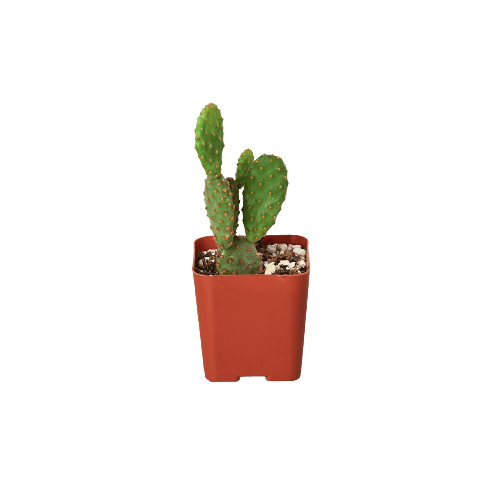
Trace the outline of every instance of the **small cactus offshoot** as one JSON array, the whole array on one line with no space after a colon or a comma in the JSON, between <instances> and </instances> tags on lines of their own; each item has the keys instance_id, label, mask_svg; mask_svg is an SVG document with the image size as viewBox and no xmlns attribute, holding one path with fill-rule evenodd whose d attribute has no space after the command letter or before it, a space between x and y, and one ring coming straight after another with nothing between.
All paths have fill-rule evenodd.
<instances>
[{"instance_id":1,"label":"small cactus offshoot","mask_svg":"<svg viewBox=\"0 0 500 500\"><path fill-rule=\"evenodd\" d=\"M226 178L221 173L223 143L223 121L220 111L216 105L212 103L203 108L198 118L195 130L195 148L206 173L204 196L206 209L212 231L219 250L217 265L220 275L257 274L261 268L261 261L254 244L260 240L274 224L284 202L288 185L288 173L282 158L272 155L263 155L255 160L253 153L249 148L241 154L237 164L235 179L230 177ZM236 236L240 209L239 189L243 188L243 203L241 207L246 236Z\"/></svg>"}]
</instances>

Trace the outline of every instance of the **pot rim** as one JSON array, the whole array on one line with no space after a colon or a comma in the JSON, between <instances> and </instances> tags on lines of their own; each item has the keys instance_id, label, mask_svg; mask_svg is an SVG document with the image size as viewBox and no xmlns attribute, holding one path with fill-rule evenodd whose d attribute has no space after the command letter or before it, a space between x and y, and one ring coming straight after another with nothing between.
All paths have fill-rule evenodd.
<instances>
[{"instance_id":1,"label":"pot rim","mask_svg":"<svg viewBox=\"0 0 500 500\"><path fill-rule=\"evenodd\" d=\"M193 256L192 269L193 275L199 279L202 278L223 278L227 279L228 277L237 278L241 278L242 276L255 277L278 278L282 279L299 278L309 275L310 269L309 246L309 240L301 235L289 234L287 235L265 235L264 238L269 237L275 238L284 237L297 237L297 236L306 240L306 255L307 271L300 274L278 275L273 274L269 275L261 274L240 274L234 275L230 274L224 275L220 274L216 276L200 274L195 271L196 243L201 239L209 237L213 238L212 234L194 239L193 250ZM215 248L210 249L218 249L214 239L214 244Z\"/></svg>"}]
</instances>

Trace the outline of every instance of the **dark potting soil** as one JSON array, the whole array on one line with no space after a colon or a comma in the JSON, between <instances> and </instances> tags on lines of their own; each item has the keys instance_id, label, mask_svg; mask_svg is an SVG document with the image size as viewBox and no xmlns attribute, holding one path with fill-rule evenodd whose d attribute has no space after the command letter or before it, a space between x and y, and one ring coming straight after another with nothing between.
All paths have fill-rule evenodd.
<instances>
[{"instance_id":1,"label":"dark potting soil","mask_svg":"<svg viewBox=\"0 0 500 500\"><path fill-rule=\"evenodd\" d=\"M267 246L258 241L256 245L256 251L260 253L260 257L262 262L262 268L258 274L264 274L266 268L264 263L272 263L276 265L275 275L291 275L303 273L307 271L307 265L303 268L299 268L297 263L302 260L307 261L306 256L300 256L296 254L291 250L280 251L279 247L279 243L276 244L277 248L277 253L268 253ZM216 264L217 262L218 250L212 249L205 252L197 252L195 256L195 272L201 274L214 276L219 274ZM294 268L287 270L287 266L276 266L282 260L287 260L291 263L296 263Z\"/></svg>"}]
</instances>

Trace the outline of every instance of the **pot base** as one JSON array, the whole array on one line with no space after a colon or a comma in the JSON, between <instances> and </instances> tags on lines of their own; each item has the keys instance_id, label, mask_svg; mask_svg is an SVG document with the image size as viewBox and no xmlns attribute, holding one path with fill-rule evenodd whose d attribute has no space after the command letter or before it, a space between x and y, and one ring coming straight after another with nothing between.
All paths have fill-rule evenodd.
<instances>
[{"instance_id":1,"label":"pot base","mask_svg":"<svg viewBox=\"0 0 500 500\"><path fill-rule=\"evenodd\" d=\"M241 377L248 377L265 376L263 375L246 375L228 374L206 373L205 375L206 379L212 382L235 382L239 381ZM301 372L293 372L291 373L278 373L269 375L265 377L267 381L294 381L300 378Z\"/></svg>"}]
</instances>

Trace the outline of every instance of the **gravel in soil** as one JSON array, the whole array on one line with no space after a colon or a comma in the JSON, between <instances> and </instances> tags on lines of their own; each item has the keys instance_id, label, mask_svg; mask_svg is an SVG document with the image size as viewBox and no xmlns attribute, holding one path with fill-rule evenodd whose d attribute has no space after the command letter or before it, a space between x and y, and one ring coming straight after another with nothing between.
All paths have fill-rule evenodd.
<instances>
[{"instance_id":1,"label":"gravel in soil","mask_svg":"<svg viewBox=\"0 0 500 500\"><path fill-rule=\"evenodd\" d=\"M280 244L278 243L270 245L257 242L256 246L256 250L259 254L262 262L262 269L258 274L290 275L303 273L307 270L306 251L298 245ZM218 253L217 249L196 253L195 258L195 273L214 276L219 274L216 266Z\"/></svg>"}]
</instances>

